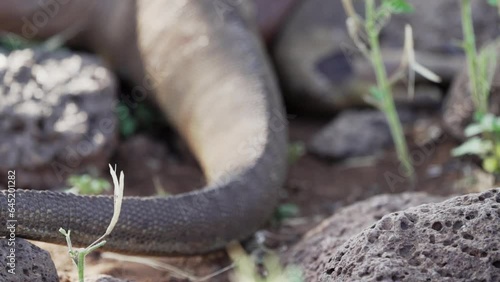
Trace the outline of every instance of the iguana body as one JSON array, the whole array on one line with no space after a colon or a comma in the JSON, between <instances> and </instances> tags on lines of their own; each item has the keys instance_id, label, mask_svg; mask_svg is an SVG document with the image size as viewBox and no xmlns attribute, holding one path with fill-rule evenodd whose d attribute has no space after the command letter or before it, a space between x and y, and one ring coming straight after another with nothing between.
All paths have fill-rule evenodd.
<instances>
[{"instance_id":1,"label":"iguana body","mask_svg":"<svg viewBox=\"0 0 500 282\"><path fill-rule=\"evenodd\" d=\"M59 11L43 26L35 26L38 30L34 36L44 38L65 30L77 32L70 42L90 48L108 58L114 67L134 80L139 90L152 90L155 99L169 120L186 140L202 167L209 185L202 190L166 198L160 197L143 198L125 197L119 221L104 248L111 251L153 255L180 255L201 253L224 247L230 240L239 240L249 236L270 217L278 200L278 190L283 183L286 169L286 121L278 90L259 39L234 5L225 5L231 9L221 9L219 0L127 0L103 1L69 1L59 5ZM113 200L107 196L79 196L54 192L18 190L16 195L17 237L65 244L64 237L57 231L60 227L71 230L73 244L87 245L103 234L112 216ZM30 19L43 8L37 3L24 4L11 0L0 3L0 29L21 33L26 25L22 18ZM7 211L6 191L0 193L0 222L6 222ZM6 228L0 228L0 235L6 235ZM146 79L145 69L152 79Z\"/></svg>"}]
</instances>

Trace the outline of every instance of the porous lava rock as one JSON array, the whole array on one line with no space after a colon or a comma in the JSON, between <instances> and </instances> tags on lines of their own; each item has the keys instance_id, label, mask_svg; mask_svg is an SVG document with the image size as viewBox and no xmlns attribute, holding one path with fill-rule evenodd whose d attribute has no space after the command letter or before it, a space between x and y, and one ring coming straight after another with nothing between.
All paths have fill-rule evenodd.
<instances>
[{"instance_id":1,"label":"porous lava rock","mask_svg":"<svg viewBox=\"0 0 500 282\"><path fill-rule=\"evenodd\" d=\"M116 92L116 84L112 73L105 68L100 60L91 55L74 53L67 50L47 51L40 49L25 49L7 53L0 53L0 179L7 179L7 170L16 170L16 188L47 189L63 186L66 177L84 170L99 169L107 165L108 159L116 145L116 136L117 120L114 113ZM6 183L0 182L0 188L5 188Z\"/></svg>"},{"instance_id":2,"label":"porous lava rock","mask_svg":"<svg viewBox=\"0 0 500 282\"><path fill-rule=\"evenodd\" d=\"M288 264L298 265L302 269L304 277L304 281L318 281L326 266L338 247L355 235L379 220L385 215L392 212L403 210L409 207L416 206L426 203L436 202L444 200L444 197L434 196L424 193L404 193L400 194L387 194L375 196L348 206L341 209L305 235L300 242L283 255L284 261Z\"/></svg>"},{"instance_id":3,"label":"porous lava rock","mask_svg":"<svg viewBox=\"0 0 500 282\"><path fill-rule=\"evenodd\" d=\"M500 189L497 188L486 192L456 197L440 203L426 204L386 215L376 223L351 238L335 251L325 266L317 271L320 272L319 281L466 281L482 281L487 282L500 281Z\"/></svg>"},{"instance_id":4,"label":"porous lava rock","mask_svg":"<svg viewBox=\"0 0 500 282\"><path fill-rule=\"evenodd\" d=\"M0 239L0 281L23 282L41 281L54 282L59 281L59 280L55 266L48 252L38 247L23 239L17 238L15 240L15 245L8 239ZM14 253L10 251L14 249Z\"/></svg>"}]
</instances>

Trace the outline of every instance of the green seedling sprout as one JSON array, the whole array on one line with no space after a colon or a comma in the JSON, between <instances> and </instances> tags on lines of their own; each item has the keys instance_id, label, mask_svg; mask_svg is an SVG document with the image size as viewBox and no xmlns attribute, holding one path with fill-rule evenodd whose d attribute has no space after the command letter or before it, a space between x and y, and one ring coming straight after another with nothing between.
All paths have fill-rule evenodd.
<instances>
[{"instance_id":1,"label":"green seedling sprout","mask_svg":"<svg viewBox=\"0 0 500 282\"><path fill-rule=\"evenodd\" d=\"M271 253L267 254L264 258L262 262L264 269L263 274L258 272L254 259L246 253L239 243L233 242L228 247L228 253L230 257L235 264L235 271L231 277L231 281L238 282L303 282L302 274L299 268L291 266L284 268L281 265L277 256Z\"/></svg>"},{"instance_id":2,"label":"green seedling sprout","mask_svg":"<svg viewBox=\"0 0 500 282\"><path fill-rule=\"evenodd\" d=\"M405 72L408 68L409 87L408 92L412 98L414 91L414 82L415 72L434 82L440 82L439 77L421 65L416 62L413 46L412 28L408 24L405 28L405 41L404 52L399 69L390 77L388 77L381 51L379 37L382 28L389 20L391 14L409 13L413 10L412 6L404 0L384 0L377 6L375 0L365 0L365 18L363 19L355 10L351 0L343 0L343 5L347 15L347 26L349 34L355 45L366 58L370 61L376 76L377 86L370 89L370 96L366 99L385 114L396 149L397 154L401 163L412 183L415 183L415 171L411 161L407 145L401 123L396 108L392 93L392 86L402 78L405 77Z\"/></svg>"},{"instance_id":3,"label":"green seedling sprout","mask_svg":"<svg viewBox=\"0 0 500 282\"><path fill-rule=\"evenodd\" d=\"M106 243L105 238L111 233L115 226L119 218L123 198L124 182L124 177L123 170L120 174L120 178L118 179L115 169L114 169L109 165L110 169L110 173L113 179L114 187L114 210L112 218L110 223L107 228L106 232L99 238L87 247L83 249L73 249L70 236L71 234L71 230L66 231L62 227L58 230L65 236L69 251L70 256L72 260L77 267L79 280L80 282L84 282L85 274L84 275L85 267L85 258L88 254L101 247Z\"/></svg>"}]
</instances>

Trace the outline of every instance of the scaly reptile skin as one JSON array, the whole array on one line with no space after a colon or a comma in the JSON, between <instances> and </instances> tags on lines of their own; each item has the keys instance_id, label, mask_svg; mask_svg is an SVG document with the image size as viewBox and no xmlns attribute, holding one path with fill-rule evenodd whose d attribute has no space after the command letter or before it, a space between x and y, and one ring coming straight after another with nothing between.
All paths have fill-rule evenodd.
<instances>
[{"instance_id":1,"label":"scaly reptile skin","mask_svg":"<svg viewBox=\"0 0 500 282\"><path fill-rule=\"evenodd\" d=\"M106 1L102 0L93 6L87 1L72 1L59 7L59 12L37 33L37 37L46 37L56 33L82 17L86 17L78 35L72 39L73 43L87 46L108 57L115 67L125 68L125 72L137 81L142 81L142 66L152 75L156 100L170 121L187 141L202 167L209 183L203 190L170 197L125 197L119 221L103 249L116 252L155 255L183 255L203 253L224 247L230 240L240 240L249 236L270 217L278 200L278 191L284 180L286 167L286 121L280 96L261 44L253 30L236 9L220 9L220 0L172 0ZM110 196L80 196L47 191L18 190L16 195L17 237L64 244L64 237L57 231L60 227L71 230L74 245L87 245L103 234L112 216L113 202ZM22 33L22 15L31 20L34 12L41 10L37 0L30 4L15 6L18 1L6 0L0 4L0 18L0 28ZM6 191L0 191L0 222L6 222L7 211ZM0 228L0 235L7 235L6 228ZM134 30L136 18L138 29Z\"/></svg>"}]
</instances>

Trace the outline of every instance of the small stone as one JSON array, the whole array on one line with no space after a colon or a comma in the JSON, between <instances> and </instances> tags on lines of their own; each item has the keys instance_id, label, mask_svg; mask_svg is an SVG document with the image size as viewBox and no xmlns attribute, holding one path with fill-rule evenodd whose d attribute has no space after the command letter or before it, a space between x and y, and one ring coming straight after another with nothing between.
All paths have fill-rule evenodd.
<instances>
[{"instance_id":1,"label":"small stone","mask_svg":"<svg viewBox=\"0 0 500 282\"><path fill-rule=\"evenodd\" d=\"M392 144L392 139L386 119L383 113L374 110L358 111L343 111L340 115L314 136L308 147L309 151L321 157L336 159L372 155ZM400 113L401 120L406 121L412 120L412 114L406 111Z\"/></svg>"},{"instance_id":2,"label":"small stone","mask_svg":"<svg viewBox=\"0 0 500 282\"><path fill-rule=\"evenodd\" d=\"M409 106L422 108L429 109L436 109L441 106L443 98L443 92L437 85L427 84L422 83L415 86L414 92L414 96L409 96L408 91L408 85L397 85L393 90L393 94L395 102L399 105Z\"/></svg>"},{"instance_id":3,"label":"small stone","mask_svg":"<svg viewBox=\"0 0 500 282\"><path fill-rule=\"evenodd\" d=\"M429 178L436 178L440 177L443 173L443 167L440 165L430 165L426 170L426 176Z\"/></svg>"},{"instance_id":4,"label":"small stone","mask_svg":"<svg viewBox=\"0 0 500 282\"><path fill-rule=\"evenodd\" d=\"M428 118L424 117L420 118L420 116L415 122L413 126L413 141L417 146L421 147L438 141L443 135L443 131L441 127L441 120L436 118Z\"/></svg>"}]
</instances>

